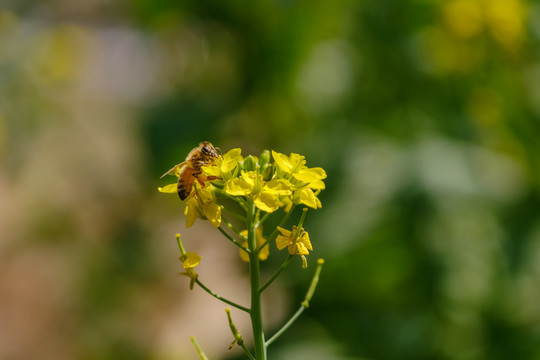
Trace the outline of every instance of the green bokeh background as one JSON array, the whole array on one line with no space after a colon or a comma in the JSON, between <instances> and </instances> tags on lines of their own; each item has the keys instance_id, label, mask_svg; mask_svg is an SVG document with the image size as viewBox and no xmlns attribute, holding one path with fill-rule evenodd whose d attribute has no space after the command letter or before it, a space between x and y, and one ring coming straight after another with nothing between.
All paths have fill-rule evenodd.
<instances>
[{"instance_id":1,"label":"green bokeh background","mask_svg":"<svg viewBox=\"0 0 540 360\"><path fill-rule=\"evenodd\" d=\"M274 332L304 297L317 257L326 260L317 292L304 316L269 350L270 359L540 359L540 197L539 193L540 107L540 5L528 0L396 0L374 1L335 0L193 1L154 0L73 2L60 0L32 1L9 0L0 6L0 313L0 359L197 359L188 337L195 334L212 359L241 359L239 350L226 351L230 340L222 303L209 299L219 310L214 316L188 289L187 279L175 276L180 268L174 234L181 232L186 246L202 253L201 277L222 276L213 281L215 291L242 298L239 288L248 286L238 255L201 220L189 230L184 229L183 208L176 198L158 194L156 188L167 182L158 178L203 139L211 141L225 151L240 146L245 156L269 149L306 155L309 167L322 166L328 172L327 188L320 196L324 208L309 213L306 223L314 248L307 271L297 262L290 265L267 304L268 333ZM273 247L266 275L285 257ZM239 330L248 337L249 326Z\"/></svg>"}]
</instances>

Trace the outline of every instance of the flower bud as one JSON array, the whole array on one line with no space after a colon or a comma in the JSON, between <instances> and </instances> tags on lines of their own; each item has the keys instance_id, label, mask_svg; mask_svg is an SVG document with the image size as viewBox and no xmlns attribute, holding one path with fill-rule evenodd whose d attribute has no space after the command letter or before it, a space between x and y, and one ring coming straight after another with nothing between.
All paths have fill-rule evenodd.
<instances>
[{"instance_id":1,"label":"flower bud","mask_svg":"<svg viewBox=\"0 0 540 360\"><path fill-rule=\"evenodd\" d=\"M254 171L257 169L258 165L257 158L250 155L251 156L246 157L243 163L243 167L244 171L248 172L250 171Z\"/></svg>"},{"instance_id":2,"label":"flower bud","mask_svg":"<svg viewBox=\"0 0 540 360\"><path fill-rule=\"evenodd\" d=\"M264 150L261 154L259 158L259 165L263 168L269 163L271 156L271 154L269 150Z\"/></svg>"}]
</instances>

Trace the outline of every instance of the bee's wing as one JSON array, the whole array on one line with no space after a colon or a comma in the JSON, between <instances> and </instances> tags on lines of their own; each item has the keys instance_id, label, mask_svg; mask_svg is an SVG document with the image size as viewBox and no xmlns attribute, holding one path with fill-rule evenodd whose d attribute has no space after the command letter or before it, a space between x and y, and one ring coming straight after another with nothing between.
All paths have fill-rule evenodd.
<instances>
[{"instance_id":1,"label":"bee's wing","mask_svg":"<svg viewBox=\"0 0 540 360\"><path fill-rule=\"evenodd\" d=\"M180 168L185 165L186 161L183 162L174 166L160 177L161 178L162 178L167 175L171 174L175 172L177 168Z\"/></svg>"}]
</instances>

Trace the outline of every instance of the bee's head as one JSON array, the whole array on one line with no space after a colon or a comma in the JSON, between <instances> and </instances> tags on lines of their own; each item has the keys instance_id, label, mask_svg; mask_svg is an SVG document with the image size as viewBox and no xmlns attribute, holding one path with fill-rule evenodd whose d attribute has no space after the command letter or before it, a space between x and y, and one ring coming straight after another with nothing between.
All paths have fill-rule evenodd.
<instances>
[{"instance_id":1,"label":"bee's head","mask_svg":"<svg viewBox=\"0 0 540 360\"><path fill-rule=\"evenodd\" d=\"M209 142L204 142L202 143L201 144L201 153L202 151L203 155L213 157L218 157L218 154L216 150L213 145Z\"/></svg>"}]
</instances>

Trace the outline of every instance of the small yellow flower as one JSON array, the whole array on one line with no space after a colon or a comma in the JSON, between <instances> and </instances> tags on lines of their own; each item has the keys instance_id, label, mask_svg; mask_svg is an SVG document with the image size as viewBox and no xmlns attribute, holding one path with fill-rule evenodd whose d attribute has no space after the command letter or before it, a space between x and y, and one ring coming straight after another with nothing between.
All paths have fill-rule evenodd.
<instances>
[{"instance_id":1,"label":"small yellow flower","mask_svg":"<svg viewBox=\"0 0 540 360\"><path fill-rule=\"evenodd\" d=\"M190 282L190 289L192 289L196 280L197 280L198 275L193 269L199 264L201 260L201 256L194 252L188 252L180 257L185 272L180 274L190 277L191 281Z\"/></svg>"},{"instance_id":2,"label":"small yellow flower","mask_svg":"<svg viewBox=\"0 0 540 360\"><path fill-rule=\"evenodd\" d=\"M250 171L248 172L242 171L240 177L229 180L225 186L225 192L234 196L249 196L257 208L266 212L271 213L279 209L281 203L279 197L283 195L287 196L292 194L292 186L288 180L282 179L276 179L268 181L269 182L264 181L262 175L258 174L254 171Z\"/></svg>"},{"instance_id":3,"label":"small yellow flower","mask_svg":"<svg viewBox=\"0 0 540 360\"><path fill-rule=\"evenodd\" d=\"M263 235L262 227L260 225L256 230L256 244L259 248L266 240ZM267 259L269 255L269 247L267 243L259 252L259 258L262 262ZM249 262L249 257L248 253L241 249L240 250L240 256L243 261ZM248 234L248 230L243 230L240 235L247 238ZM246 248L248 248L248 243L246 240L242 245Z\"/></svg>"},{"instance_id":4,"label":"small yellow flower","mask_svg":"<svg viewBox=\"0 0 540 360\"><path fill-rule=\"evenodd\" d=\"M323 180L327 177L326 172L321 167L311 168L305 166L306 161L302 155L291 153L289 157L283 154L272 151L272 155L278 167L286 173L293 176L295 179L308 184L309 188L314 189L324 189L325 187Z\"/></svg>"},{"instance_id":5,"label":"small yellow flower","mask_svg":"<svg viewBox=\"0 0 540 360\"><path fill-rule=\"evenodd\" d=\"M293 200L296 204L301 203L315 209L322 207L320 200L316 197L319 191L325 189L325 185L323 181L327 176L326 172L321 167L311 168L305 166L306 161L302 155L292 153L288 156L274 151L272 151L272 155L279 169L292 178L298 181L292 185L296 186L294 192Z\"/></svg>"},{"instance_id":6,"label":"small yellow flower","mask_svg":"<svg viewBox=\"0 0 540 360\"><path fill-rule=\"evenodd\" d=\"M302 260L302 267L305 268L307 267L307 260L305 256L310 254L308 252L313 250L309 237L308 232L303 229L298 230L297 226L293 226L292 231L283 228L277 227L281 234L277 236L276 241L276 245L279 251L287 247L290 255L294 255L297 254L301 256Z\"/></svg>"},{"instance_id":7,"label":"small yellow flower","mask_svg":"<svg viewBox=\"0 0 540 360\"><path fill-rule=\"evenodd\" d=\"M243 159L240 148L236 148L227 152L225 155L218 157L212 165L202 166L203 173L209 177L213 177L222 179L227 180L231 178L233 170L237 167L238 163L242 161Z\"/></svg>"},{"instance_id":8,"label":"small yellow flower","mask_svg":"<svg viewBox=\"0 0 540 360\"><path fill-rule=\"evenodd\" d=\"M291 153L289 157L285 155L272 150L272 156L279 168L289 174L293 174L299 170L300 168L304 166L306 162L304 156L295 153Z\"/></svg>"},{"instance_id":9,"label":"small yellow flower","mask_svg":"<svg viewBox=\"0 0 540 360\"><path fill-rule=\"evenodd\" d=\"M221 223L221 208L215 201L214 188L210 184L202 188L196 184L194 184L195 190L194 194L187 199L185 211L186 219L186 227L190 228L198 217L204 220L209 220L215 228L219 227Z\"/></svg>"}]
</instances>

